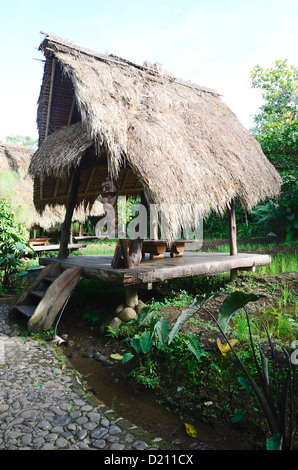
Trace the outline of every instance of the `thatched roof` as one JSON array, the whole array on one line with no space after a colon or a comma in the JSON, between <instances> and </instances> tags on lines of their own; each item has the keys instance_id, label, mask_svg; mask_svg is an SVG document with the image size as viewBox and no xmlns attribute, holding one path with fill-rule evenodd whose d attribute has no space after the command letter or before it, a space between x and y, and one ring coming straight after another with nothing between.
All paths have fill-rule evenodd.
<instances>
[{"instance_id":1,"label":"thatched roof","mask_svg":"<svg viewBox=\"0 0 298 470\"><path fill-rule=\"evenodd\" d=\"M248 210L267 198L278 196L280 188L280 177L263 153L259 145L215 91L178 79L162 70L158 65L145 64L140 66L113 55L104 55L85 49L52 35L46 35L40 47L46 58L38 109L39 148L31 160L30 171L35 179L34 201L37 208L42 211L47 205L66 204L72 168L80 164L82 169L81 183L77 203L93 203L107 174L118 180L119 194L137 193L143 188L149 202L162 205L165 209L175 203L179 206L170 214L174 229L184 222L189 223L192 214L181 206L200 204L203 217L213 210L224 214L232 198L238 198L243 206Z\"/></svg>"},{"instance_id":2,"label":"thatched roof","mask_svg":"<svg viewBox=\"0 0 298 470\"><path fill-rule=\"evenodd\" d=\"M28 146L16 145L0 141L0 169L5 170L9 170L14 171L23 179L28 178L28 169L31 158L34 153L35 153L36 149L32 147Z\"/></svg>"},{"instance_id":3,"label":"thatched roof","mask_svg":"<svg viewBox=\"0 0 298 470\"><path fill-rule=\"evenodd\" d=\"M20 146L2 142L0 142L0 168L1 178L0 197L4 197L12 202L17 212L18 222L25 223L28 228L35 224L38 224L41 218L34 207L33 200L33 179L27 174L30 160L35 151L33 147Z\"/></svg>"},{"instance_id":4,"label":"thatched roof","mask_svg":"<svg viewBox=\"0 0 298 470\"><path fill-rule=\"evenodd\" d=\"M61 205L54 207L47 206L42 215L36 211L33 201L33 178L28 174L28 170L31 158L37 149L31 147L9 144L11 143L0 142L0 173L4 172L1 179L3 186L4 184L3 178L7 178L5 188L0 188L0 197L5 197L11 200L17 211L17 215L19 222L25 224L28 229L34 226L40 226L47 230L58 228L63 221L65 216L65 208ZM90 213L84 211L82 206L74 212L73 220L84 222L88 215L103 215L102 203L98 202ZM11 171L16 177L8 178ZM13 183L12 187L9 186Z\"/></svg>"}]
</instances>

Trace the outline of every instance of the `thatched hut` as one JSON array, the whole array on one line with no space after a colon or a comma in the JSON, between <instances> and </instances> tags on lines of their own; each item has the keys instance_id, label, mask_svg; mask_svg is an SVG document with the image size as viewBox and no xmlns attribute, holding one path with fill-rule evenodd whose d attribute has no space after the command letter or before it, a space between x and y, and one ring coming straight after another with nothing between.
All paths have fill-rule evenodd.
<instances>
[{"instance_id":1,"label":"thatched hut","mask_svg":"<svg viewBox=\"0 0 298 470\"><path fill-rule=\"evenodd\" d=\"M15 208L17 217L19 222L25 224L28 230L35 225L39 225L41 220L41 215L37 212L33 203L33 180L28 174L28 169L31 158L35 151L35 149L31 147L15 145L4 142L0 142L0 167L1 179L0 196L10 200ZM49 228L50 221L44 213L44 228Z\"/></svg>"},{"instance_id":2,"label":"thatched hut","mask_svg":"<svg viewBox=\"0 0 298 470\"><path fill-rule=\"evenodd\" d=\"M68 220L73 209L81 204L92 206L101 190L102 184L108 175L117 182L119 195L143 194L147 202L159 205L168 215L170 222L169 243L184 225L191 225L193 221L193 208L199 206L203 218L212 210L222 214L229 210L231 214L231 233L236 230L233 218L233 201L237 198L245 209L249 211L266 198L278 196L280 189L280 177L263 153L258 143L241 124L216 91L179 79L164 71L159 65L146 63L140 66L113 55L105 55L78 46L52 35L46 35L40 46L45 56L44 75L39 99L37 121L39 132L39 148L32 158L29 170L34 179L34 203L40 213L48 206L62 204L69 208L65 214Z\"/></svg>"},{"instance_id":3,"label":"thatched hut","mask_svg":"<svg viewBox=\"0 0 298 470\"><path fill-rule=\"evenodd\" d=\"M0 174L1 178L0 185L0 196L10 200L15 208L17 217L19 222L25 225L28 230L36 228L41 228L47 231L60 230L65 214L65 209L63 205L47 206L41 215L37 210L33 202L33 180L28 171L31 159L36 150L35 148L28 146L15 145L5 142L0 142ZM102 216L104 212L101 202L97 202L91 212L86 212L82 206L77 209L73 215L73 219L82 223L85 222L88 216Z\"/></svg>"}]
</instances>

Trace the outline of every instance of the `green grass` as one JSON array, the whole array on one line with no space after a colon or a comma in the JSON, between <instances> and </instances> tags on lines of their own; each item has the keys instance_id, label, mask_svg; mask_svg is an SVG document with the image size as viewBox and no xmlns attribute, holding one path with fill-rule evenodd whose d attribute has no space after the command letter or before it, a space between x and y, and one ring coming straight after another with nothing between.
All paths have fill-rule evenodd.
<instances>
[{"instance_id":1,"label":"green grass","mask_svg":"<svg viewBox=\"0 0 298 470\"><path fill-rule=\"evenodd\" d=\"M256 269L256 273L258 274L262 273L270 275L275 275L287 272L291 272L298 271L298 256L297 252L284 254L286 253L281 252L281 253L271 255L271 261L270 265L258 267ZM259 253L261 252L266 253L267 250L270 255L271 248L277 245L273 244L267 245L248 243L238 243L238 252L252 252ZM216 245L208 251L225 252L229 252L230 249L228 244L223 244L221 245ZM282 247L288 245L288 243L280 244L282 252Z\"/></svg>"},{"instance_id":2,"label":"green grass","mask_svg":"<svg viewBox=\"0 0 298 470\"><path fill-rule=\"evenodd\" d=\"M115 249L115 245L103 245L93 244L89 244L86 248L82 249L82 254L85 255L91 255L110 254L114 254Z\"/></svg>"},{"instance_id":3,"label":"green grass","mask_svg":"<svg viewBox=\"0 0 298 470\"><path fill-rule=\"evenodd\" d=\"M73 256L78 255L99 255L110 254L114 254L115 248L115 243L111 241L110 243L100 242L89 242L86 247L81 249L78 251L71 252Z\"/></svg>"},{"instance_id":4,"label":"green grass","mask_svg":"<svg viewBox=\"0 0 298 470\"><path fill-rule=\"evenodd\" d=\"M297 252L293 254L279 254L273 256L270 265L260 267L256 269L257 274L258 273L262 272L269 275L276 275L281 273L288 272L298 271L298 257Z\"/></svg>"}]
</instances>

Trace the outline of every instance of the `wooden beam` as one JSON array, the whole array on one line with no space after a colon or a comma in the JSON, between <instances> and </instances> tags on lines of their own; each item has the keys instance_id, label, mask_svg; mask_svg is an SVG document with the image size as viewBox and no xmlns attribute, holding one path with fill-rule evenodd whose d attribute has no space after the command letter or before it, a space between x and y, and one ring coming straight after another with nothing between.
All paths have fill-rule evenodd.
<instances>
[{"instance_id":1,"label":"wooden beam","mask_svg":"<svg viewBox=\"0 0 298 470\"><path fill-rule=\"evenodd\" d=\"M84 193L88 193L89 187L92 180L95 172L96 172L96 167L93 167L86 184L84 191Z\"/></svg>"},{"instance_id":2,"label":"wooden beam","mask_svg":"<svg viewBox=\"0 0 298 470\"><path fill-rule=\"evenodd\" d=\"M40 200L43 200L43 180L41 174L39 177L39 192L40 194L39 193Z\"/></svg>"},{"instance_id":3,"label":"wooden beam","mask_svg":"<svg viewBox=\"0 0 298 470\"><path fill-rule=\"evenodd\" d=\"M59 184L60 182L59 177L57 177L55 185L54 192L53 196L56 197L57 195Z\"/></svg>"},{"instance_id":4,"label":"wooden beam","mask_svg":"<svg viewBox=\"0 0 298 470\"><path fill-rule=\"evenodd\" d=\"M127 169L125 174L123 184L122 182L121 188L118 189L124 189L126 184L126 182L129 176L129 169Z\"/></svg>"},{"instance_id":5,"label":"wooden beam","mask_svg":"<svg viewBox=\"0 0 298 470\"><path fill-rule=\"evenodd\" d=\"M72 104L71 107L67 123L67 126L69 126L71 122L72 117L74 108L75 106L75 96L73 96Z\"/></svg>"},{"instance_id":6,"label":"wooden beam","mask_svg":"<svg viewBox=\"0 0 298 470\"><path fill-rule=\"evenodd\" d=\"M80 168L75 168L73 174L72 185L69 198L67 207L64 221L61 227L61 234L60 247L58 255L59 258L66 258L68 254L68 246L70 235L71 226L72 218L77 199L78 192L80 183Z\"/></svg>"},{"instance_id":7,"label":"wooden beam","mask_svg":"<svg viewBox=\"0 0 298 470\"><path fill-rule=\"evenodd\" d=\"M235 200L233 199L232 198L229 213L229 234L230 250L230 254L231 256L236 255L238 254L237 241L236 219L235 208ZM237 269L231 269L230 272L230 281L232 282L236 280L237 278Z\"/></svg>"},{"instance_id":8,"label":"wooden beam","mask_svg":"<svg viewBox=\"0 0 298 470\"><path fill-rule=\"evenodd\" d=\"M56 66L56 58L53 58L52 64L51 75L50 87L49 96L48 106L47 113L46 128L45 133L45 137L47 137L49 131L50 119L51 108L53 92L54 79Z\"/></svg>"}]
</instances>

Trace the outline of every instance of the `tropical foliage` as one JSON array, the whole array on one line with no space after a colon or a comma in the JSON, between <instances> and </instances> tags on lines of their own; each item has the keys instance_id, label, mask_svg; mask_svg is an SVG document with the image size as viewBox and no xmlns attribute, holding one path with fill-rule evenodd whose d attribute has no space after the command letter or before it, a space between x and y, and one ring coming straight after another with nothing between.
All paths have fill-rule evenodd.
<instances>
[{"instance_id":1,"label":"tropical foliage","mask_svg":"<svg viewBox=\"0 0 298 470\"><path fill-rule=\"evenodd\" d=\"M6 142L16 145L30 146L31 147L37 148L38 144L38 140L33 138L29 136L16 135L14 136L6 136Z\"/></svg>"},{"instance_id":2,"label":"tropical foliage","mask_svg":"<svg viewBox=\"0 0 298 470\"><path fill-rule=\"evenodd\" d=\"M289 66L287 60L277 60L272 68L264 70L258 65L254 67L251 75L253 88L262 89L263 104L254 119L255 124L252 132L260 144L266 156L280 173L283 179L283 183L281 195L278 201L271 201L255 210L256 221L261 224L268 224L271 229L290 240L297 234L298 228L297 210L298 206L298 176L297 171L298 149L298 67Z\"/></svg>"},{"instance_id":3,"label":"tropical foliage","mask_svg":"<svg viewBox=\"0 0 298 470\"><path fill-rule=\"evenodd\" d=\"M23 265L21 258L24 254L24 249L28 244L28 234L23 225L16 222L15 213L13 208L10 202L4 199L0 201L0 279L4 287L9 286L12 275L18 272L21 274L20 269Z\"/></svg>"},{"instance_id":4,"label":"tropical foliage","mask_svg":"<svg viewBox=\"0 0 298 470\"><path fill-rule=\"evenodd\" d=\"M271 232L289 241L296 237L298 232L298 176L297 172L298 150L298 67L289 66L287 60L276 60L273 67L264 70L260 65L256 65L251 72L252 87L261 91L263 103L254 118L254 125L251 132L260 144L264 153L279 172L283 181L280 197L276 200L270 200L256 207L252 214L247 214L238 203L236 208L238 236L265 236ZM212 213L205 225L205 235L221 238L228 235L228 221Z\"/></svg>"}]
</instances>

